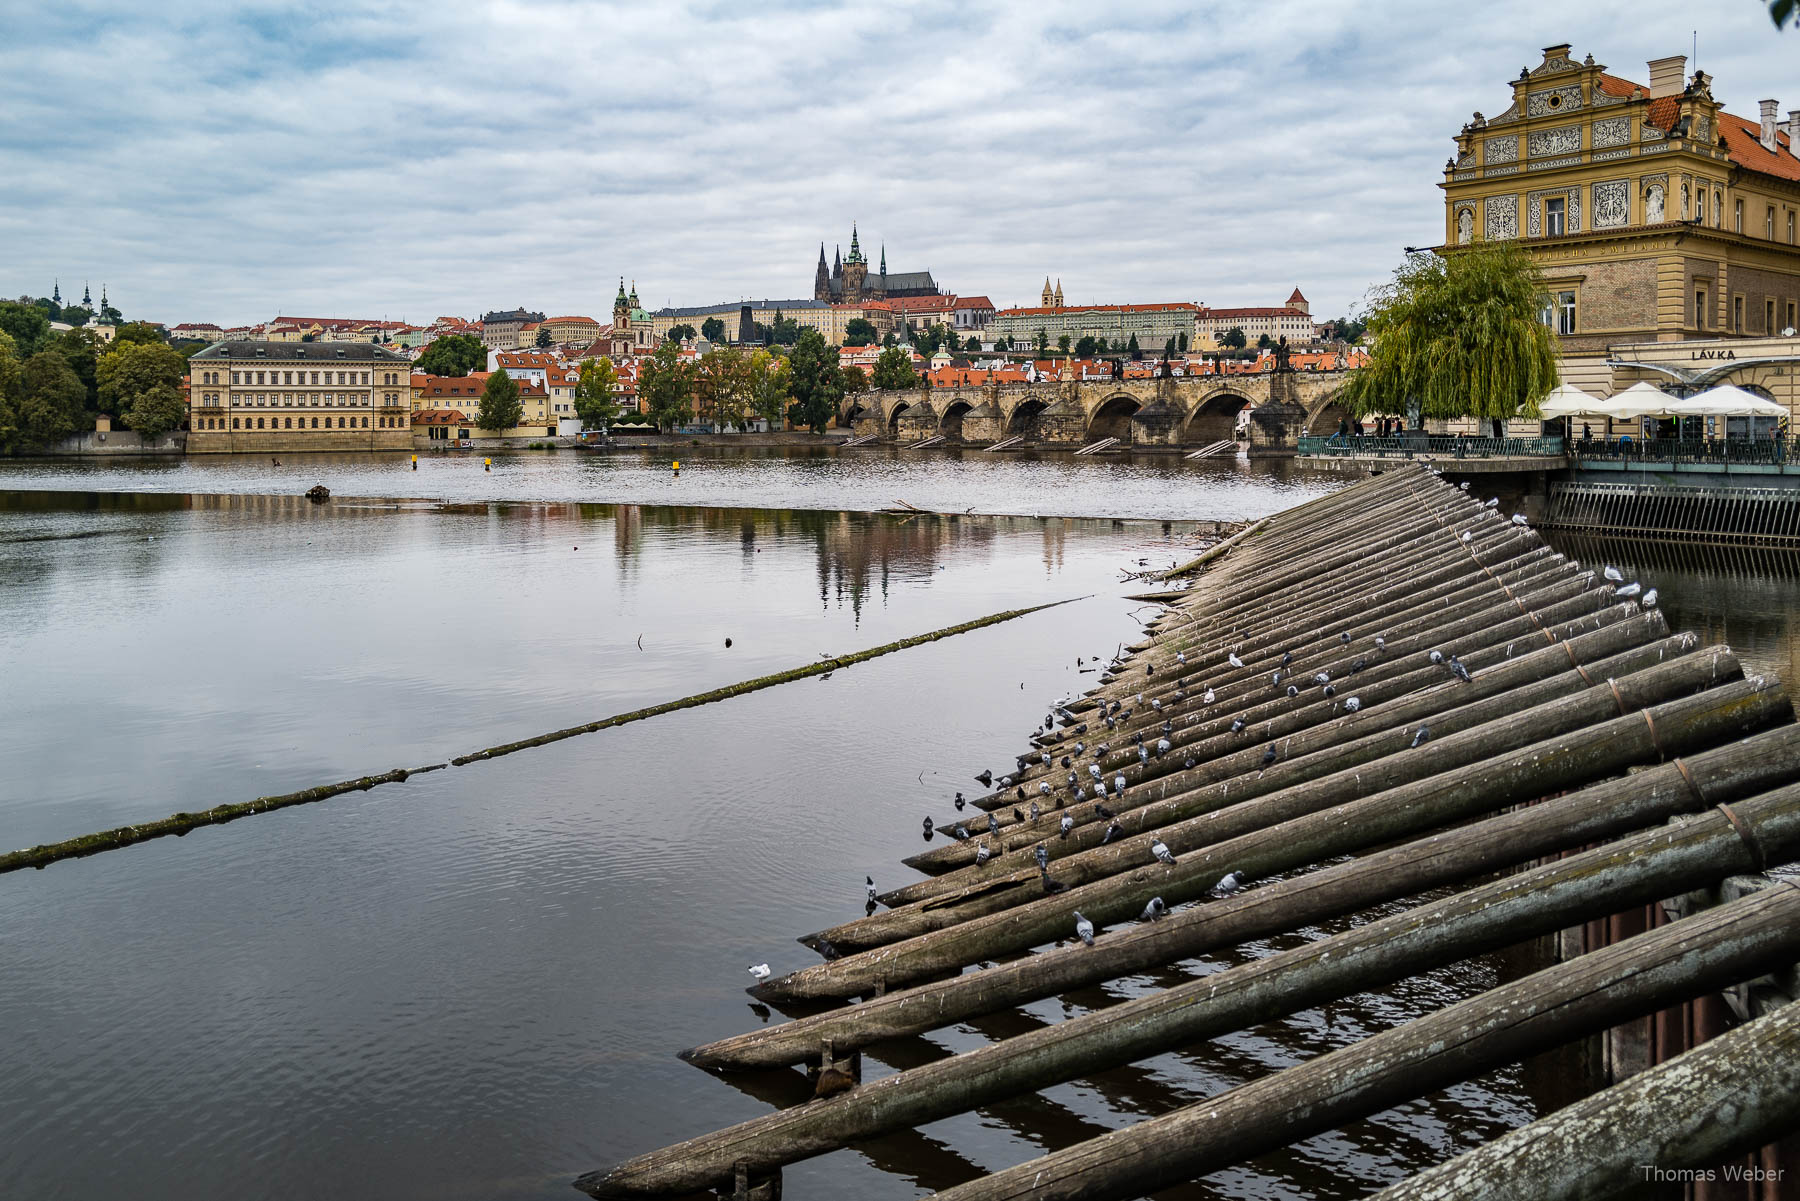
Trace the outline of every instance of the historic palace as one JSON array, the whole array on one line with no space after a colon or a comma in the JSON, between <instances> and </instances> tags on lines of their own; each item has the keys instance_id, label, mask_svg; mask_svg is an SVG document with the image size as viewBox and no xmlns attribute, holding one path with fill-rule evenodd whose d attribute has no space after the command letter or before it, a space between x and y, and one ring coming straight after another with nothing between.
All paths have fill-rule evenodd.
<instances>
[{"instance_id":1,"label":"historic palace","mask_svg":"<svg viewBox=\"0 0 1800 1201\"><path fill-rule=\"evenodd\" d=\"M832 304L859 304L869 301L908 297L933 296L942 294L929 271L888 273L885 257L885 247L881 248L878 272L871 275L867 261L860 249L858 234L854 226L848 257L837 251L833 263L828 267L822 242L815 274L813 300Z\"/></svg>"},{"instance_id":2,"label":"historic palace","mask_svg":"<svg viewBox=\"0 0 1800 1201\"><path fill-rule=\"evenodd\" d=\"M1779 121L1776 100L1763 100L1756 120L1726 112L1714 98L1705 72L1686 75L1684 55L1649 62L1646 85L1613 75L1590 56L1576 62L1567 44L1546 48L1540 65L1520 72L1504 110L1490 119L1478 111L1457 136L1455 154L1444 169L1446 251L1482 239L1520 239L1546 273L1550 302L1545 318L1561 336L1564 380L1602 396L1614 391L1608 348L1622 344L1782 336L1800 320L1800 246L1795 237L1800 211L1800 110Z\"/></svg>"}]
</instances>

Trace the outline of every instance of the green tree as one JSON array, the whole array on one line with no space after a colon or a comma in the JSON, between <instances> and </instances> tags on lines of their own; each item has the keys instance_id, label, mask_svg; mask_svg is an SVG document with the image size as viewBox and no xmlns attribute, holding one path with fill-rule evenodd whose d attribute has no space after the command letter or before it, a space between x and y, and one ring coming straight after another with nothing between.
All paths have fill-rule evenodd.
<instances>
[{"instance_id":1,"label":"green tree","mask_svg":"<svg viewBox=\"0 0 1800 1201\"><path fill-rule=\"evenodd\" d=\"M25 360L37 353L49 333L49 320L44 311L35 304L22 304L15 301L0 301L0 331L9 335L16 346L16 354Z\"/></svg>"},{"instance_id":2,"label":"green tree","mask_svg":"<svg viewBox=\"0 0 1800 1201\"><path fill-rule=\"evenodd\" d=\"M910 356L903 350L895 347L884 349L874 365L871 383L874 388L885 390L905 390L916 386L916 379Z\"/></svg>"},{"instance_id":3,"label":"green tree","mask_svg":"<svg viewBox=\"0 0 1800 1201\"><path fill-rule=\"evenodd\" d=\"M1137 361L1142 360L1142 353L1137 336L1134 332L1130 336L1127 349L1132 360Z\"/></svg>"},{"instance_id":4,"label":"green tree","mask_svg":"<svg viewBox=\"0 0 1800 1201\"><path fill-rule=\"evenodd\" d=\"M982 348L980 335L970 334L963 348L969 352L979 352Z\"/></svg>"},{"instance_id":5,"label":"green tree","mask_svg":"<svg viewBox=\"0 0 1800 1201\"><path fill-rule=\"evenodd\" d=\"M52 299L40 297L35 299L32 303L44 312L49 321L61 321L61 306Z\"/></svg>"},{"instance_id":6,"label":"green tree","mask_svg":"<svg viewBox=\"0 0 1800 1201\"><path fill-rule=\"evenodd\" d=\"M120 324L115 331L113 341L115 345L122 343L161 344L166 341L162 331L153 324L142 322Z\"/></svg>"},{"instance_id":7,"label":"green tree","mask_svg":"<svg viewBox=\"0 0 1800 1201\"><path fill-rule=\"evenodd\" d=\"M691 340L698 337L698 332L692 324L682 323L671 326L664 340L678 341Z\"/></svg>"},{"instance_id":8,"label":"green tree","mask_svg":"<svg viewBox=\"0 0 1800 1201\"><path fill-rule=\"evenodd\" d=\"M86 394L84 409L89 414L98 411L99 403L96 374L97 362L97 340L94 332L84 329L71 329L55 335L47 345L62 355L69 366L82 383Z\"/></svg>"},{"instance_id":9,"label":"green tree","mask_svg":"<svg viewBox=\"0 0 1800 1201\"><path fill-rule=\"evenodd\" d=\"M1041 356L1047 354L1049 342L1047 331L1041 327L1035 332L1035 342L1038 354Z\"/></svg>"},{"instance_id":10,"label":"green tree","mask_svg":"<svg viewBox=\"0 0 1800 1201\"><path fill-rule=\"evenodd\" d=\"M773 428L780 424L783 413L792 400L790 367L787 360L767 350L758 350L750 356L750 374L752 382L752 413Z\"/></svg>"},{"instance_id":11,"label":"green tree","mask_svg":"<svg viewBox=\"0 0 1800 1201\"><path fill-rule=\"evenodd\" d=\"M93 319L93 313L91 309L78 306L63 306L61 320L77 328L87 325Z\"/></svg>"},{"instance_id":12,"label":"green tree","mask_svg":"<svg viewBox=\"0 0 1800 1201\"><path fill-rule=\"evenodd\" d=\"M1104 336L1100 336L1096 338L1096 343L1095 347L1096 353L1103 355L1109 352L1108 339Z\"/></svg>"},{"instance_id":13,"label":"green tree","mask_svg":"<svg viewBox=\"0 0 1800 1201\"><path fill-rule=\"evenodd\" d=\"M701 336L711 343L718 344L725 340L726 326L723 320L716 316L705 318L700 327Z\"/></svg>"},{"instance_id":14,"label":"green tree","mask_svg":"<svg viewBox=\"0 0 1800 1201\"><path fill-rule=\"evenodd\" d=\"M86 390L61 354L53 350L40 351L20 366L10 337L0 333L0 451L10 454L35 450L81 430L86 424Z\"/></svg>"},{"instance_id":15,"label":"green tree","mask_svg":"<svg viewBox=\"0 0 1800 1201\"><path fill-rule=\"evenodd\" d=\"M620 414L616 391L617 373L609 357L603 356L583 362L574 394L575 411L587 429L605 429Z\"/></svg>"},{"instance_id":16,"label":"green tree","mask_svg":"<svg viewBox=\"0 0 1800 1201\"><path fill-rule=\"evenodd\" d=\"M1084 336L1075 343L1074 352L1076 356L1084 359L1093 357L1099 348L1096 339L1092 336Z\"/></svg>"},{"instance_id":17,"label":"green tree","mask_svg":"<svg viewBox=\"0 0 1800 1201\"><path fill-rule=\"evenodd\" d=\"M791 390L796 402L790 407L790 416L796 426L807 426L816 433L823 433L837 412L837 407L845 392L836 350L827 346L817 330L807 329L800 337L790 358Z\"/></svg>"},{"instance_id":18,"label":"green tree","mask_svg":"<svg viewBox=\"0 0 1800 1201\"><path fill-rule=\"evenodd\" d=\"M1266 332L1259 336L1257 343L1258 349L1269 349L1273 348L1275 344Z\"/></svg>"},{"instance_id":19,"label":"green tree","mask_svg":"<svg viewBox=\"0 0 1800 1201\"><path fill-rule=\"evenodd\" d=\"M178 351L160 343L126 343L115 345L98 359L96 366L97 393L101 407L141 433L147 432L134 423L131 414L141 400L158 388L172 388L179 397L181 381L187 370L187 361ZM159 424L164 416L155 405L142 410L145 420Z\"/></svg>"},{"instance_id":20,"label":"green tree","mask_svg":"<svg viewBox=\"0 0 1800 1201\"><path fill-rule=\"evenodd\" d=\"M553 344L553 339L550 331L540 325L538 332L535 339L535 346L538 348L550 348Z\"/></svg>"},{"instance_id":21,"label":"green tree","mask_svg":"<svg viewBox=\"0 0 1800 1201\"><path fill-rule=\"evenodd\" d=\"M703 419L710 419L721 432L729 426L745 431L754 416L755 395L752 357L736 347L719 346L702 356L697 365L695 376L696 410Z\"/></svg>"},{"instance_id":22,"label":"green tree","mask_svg":"<svg viewBox=\"0 0 1800 1201\"><path fill-rule=\"evenodd\" d=\"M661 430L668 431L692 420L696 372L694 366L681 358L679 343L671 337L641 364L639 375L639 394L653 423Z\"/></svg>"},{"instance_id":23,"label":"green tree","mask_svg":"<svg viewBox=\"0 0 1800 1201\"><path fill-rule=\"evenodd\" d=\"M1178 347L1180 352L1185 354L1189 350L1190 344L1189 334L1184 331L1178 336Z\"/></svg>"},{"instance_id":24,"label":"green tree","mask_svg":"<svg viewBox=\"0 0 1800 1201\"><path fill-rule=\"evenodd\" d=\"M1800 0L1769 0L1769 8L1771 19L1779 30L1789 23L1800 26Z\"/></svg>"},{"instance_id":25,"label":"green tree","mask_svg":"<svg viewBox=\"0 0 1800 1201\"><path fill-rule=\"evenodd\" d=\"M870 385L866 374L860 366L853 365L842 369L843 388L846 395L851 395L867 391Z\"/></svg>"},{"instance_id":26,"label":"green tree","mask_svg":"<svg viewBox=\"0 0 1800 1201\"><path fill-rule=\"evenodd\" d=\"M167 384L157 384L137 396L123 414L124 424L147 439L153 439L171 430L180 428L186 419L186 405L178 387Z\"/></svg>"},{"instance_id":27,"label":"green tree","mask_svg":"<svg viewBox=\"0 0 1800 1201\"><path fill-rule=\"evenodd\" d=\"M774 316L774 321L768 332L770 341L787 346L797 345L803 331L796 320L784 316L778 309Z\"/></svg>"},{"instance_id":28,"label":"green tree","mask_svg":"<svg viewBox=\"0 0 1800 1201\"><path fill-rule=\"evenodd\" d=\"M1164 347L1162 356L1165 361L1170 359L1176 352L1177 340L1174 336L1167 339Z\"/></svg>"},{"instance_id":29,"label":"green tree","mask_svg":"<svg viewBox=\"0 0 1800 1201\"><path fill-rule=\"evenodd\" d=\"M1073 343L1071 335L1067 333L1062 333L1058 339L1058 348L1062 356L1066 357L1070 354Z\"/></svg>"},{"instance_id":30,"label":"green tree","mask_svg":"<svg viewBox=\"0 0 1800 1201\"><path fill-rule=\"evenodd\" d=\"M884 348L893 348L899 345L899 340L894 333L891 331L882 338L882 344Z\"/></svg>"},{"instance_id":31,"label":"green tree","mask_svg":"<svg viewBox=\"0 0 1800 1201\"><path fill-rule=\"evenodd\" d=\"M429 344L415 363L413 370L420 373L437 376L465 376L485 365L487 358L487 348L478 337L465 334L454 334L441 337Z\"/></svg>"},{"instance_id":32,"label":"green tree","mask_svg":"<svg viewBox=\"0 0 1800 1201\"><path fill-rule=\"evenodd\" d=\"M1497 437L1507 417L1538 417L1538 404L1557 383L1558 343L1540 317L1546 290L1537 266L1516 242L1482 242L1441 257L1426 251L1409 255L1389 283L1372 292L1367 321L1373 345L1368 364L1351 373L1340 396L1354 414L1407 413L1417 426L1423 418L1475 417L1493 422Z\"/></svg>"},{"instance_id":33,"label":"green tree","mask_svg":"<svg viewBox=\"0 0 1800 1201\"><path fill-rule=\"evenodd\" d=\"M1330 321L1333 332L1333 338L1337 341L1353 344L1362 338L1366 328L1364 322L1352 316L1346 316Z\"/></svg>"},{"instance_id":34,"label":"green tree","mask_svg":"<svg viewBox=\"0 0 1800 1201\"><path fill-rule=\"evenodd\" d=\"M868 346L877 340L877 330L873 323L865 318L858 317L850 320L845 327L845 345L855 347Z\"/></svg>"},{"instance_id":35,"label":"green tree","mask_svg":"<svg viewBox=\"0 0 1800 1201\"><path fill-rule=\"evenodd\" d=\"M1249 344L1245 332L1239 327L1230 328L1220 337L1219 342L1222 347L1229 349L1243 349Z\"/></svg>"},{"instance_id":36,"label":"green tree","mask_svg":"<svg viewBox=\"0 0 1800 1201\"><path fill-rule=\"evenodd\" d=\"M522 417L523 408L518 385L502 367L488 377L478 408L476 423L479 428L493 432L516 428Z\"/></svg>"}]
</instances>

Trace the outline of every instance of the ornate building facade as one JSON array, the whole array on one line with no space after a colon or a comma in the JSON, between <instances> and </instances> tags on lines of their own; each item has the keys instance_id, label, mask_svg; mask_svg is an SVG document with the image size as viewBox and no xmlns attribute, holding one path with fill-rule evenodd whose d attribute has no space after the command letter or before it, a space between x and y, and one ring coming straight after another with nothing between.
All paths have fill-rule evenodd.
<instances>
[{"instance_id":1,"label":"ornate building facade","mask_svg":"<svg viewBox=\"0 0 1800 1201\"><path fill-rule=\"evenodd\" d=\"M813 299L828 304L861 304L867 301L904 297L940 295L940 290L929 271L898 273L888 273L884 246L880 253L879 269L871 275L867 261L860 249L858 233L854 225L848 257L837 251L832 264L828 267L822 242L815 274Z\"/></svg>"},{"instance_id":2,"label":"ornate building facade","mask_svg":"<svg viewBox=\"0 0 1800 1201\"><path fill-rule=\"evenodd\" d=\"M410 361L402 355L369 343L294 343L259 341L217 342L190 357L188 453L353 450L399 450L411 447Z\"/></svg>"},{"instance_id":3,"label":"ornate building facade","mask_svg":"<svg viewBox=\"0 0 1800 1201\"><path fill-rule=\"evenodd\" d=\"M1445 251L1481 240L1520 240L1544 271L1550 295L1544 318L1560 336L1567 382L1604 396L1612 391L1607 349L1613 344L1772 336L1800 321L1800 156L1800 109L1779 122L1775 100L1763 100L1757 120L1728 113L1714 97L1706 73L1685 74L1685 55L1650 61L1645 85L1610 74L1590 56L1576 62L1567 44L1545 48L1542 62L1512 80L1510 103L1497 118L1476 113L1456 137L1456 149L1443 174Z\"/></svg>"}]
</instances>

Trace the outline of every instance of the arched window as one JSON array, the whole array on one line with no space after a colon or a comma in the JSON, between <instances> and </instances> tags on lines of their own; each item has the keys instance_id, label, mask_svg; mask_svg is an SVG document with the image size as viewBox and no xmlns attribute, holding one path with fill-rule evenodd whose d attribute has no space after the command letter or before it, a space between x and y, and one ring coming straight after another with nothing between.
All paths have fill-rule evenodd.
<instances>
[{"instance_id":1,"label":"arched window","mask_svg":"<svg viewBox=\"0 0 1800 1201\"><path fill-rule=\"evenodd\" d=\"M240 419L233 416L231 428L235 430L239 428L239 423Z\"/></svg>"},{"instance_id":2,"label":"arched window","mask_svg":"<svg viewBox=\"0 0 1800 1201\"><path fill-rule=\"evenodd\" d=\"M285 424L285 428L292 428L292 417L287 417Z\"/></svg>"},{"instance_id":3,"label":"arched window","mask_svg":"<svg viewBox=\"0 0 1800 1201\"><path fill-rule=\"evenodd\" d=\"M260 429L264 428L264 419L259 416L256 420L257 424L256 428Z\"/></svg>"},{"instance_id":4,"label":"arched window","mask_svg":"<svg viewBox=\"0 0 1800 1201\"><path fill-rule=\"evenodd\" d=\"M319 418L315 416L312 419L312 428L319 428Z\"/></svg>"},{"instance_id":5,"label":"arched window","mask_svg":"<svg viewBox=\"0 0 1800 1201\"><path fill-rule=\"evenodd\" d=\"M362 417L362 423L361 428L368 428L368 424L369 420L367 416Z\"/></svg>"}]
</instances>

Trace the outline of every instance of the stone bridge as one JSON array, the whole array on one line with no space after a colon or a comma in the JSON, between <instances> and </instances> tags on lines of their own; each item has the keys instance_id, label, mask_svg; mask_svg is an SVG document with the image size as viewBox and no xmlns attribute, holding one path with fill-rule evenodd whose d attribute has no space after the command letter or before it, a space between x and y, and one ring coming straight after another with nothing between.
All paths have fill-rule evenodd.
<instances>
[{"instance_id":1,"label":"stone bridge","mask_svg":"<svg viewBox=\"0 0 1800 1201\"><path fill-rule=\"evenodd\" d=\"M838 423L860 435L875 434L905 444L941 434L951 444L986 446L1018 435L1029 445L1072 449L1110 437L1134 446L1195 447L1234 437L1238 413L1249 407L1251 454L1292 454L1298 434L1335 432L1346 413L1334 400L1347 372L1269 372L1251 375L1186 377L1120 381L1064 381L892 391L869 391L844 397Z\"/></svg>"}]
</instances>

